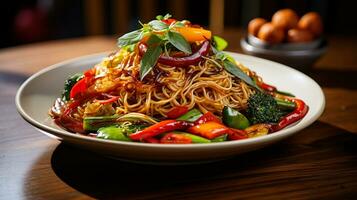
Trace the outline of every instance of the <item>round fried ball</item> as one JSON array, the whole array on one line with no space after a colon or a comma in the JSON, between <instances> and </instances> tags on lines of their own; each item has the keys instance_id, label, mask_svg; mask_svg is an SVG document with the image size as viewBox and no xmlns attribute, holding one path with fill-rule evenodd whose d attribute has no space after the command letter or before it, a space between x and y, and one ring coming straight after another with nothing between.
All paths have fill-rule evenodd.
<instances>
[{"instance_id":1,"label":"round fried ball","mask_svg":"<svg viewBox=\"0 0 357 200\"><path fill-rule=\"evenodd\" d=\"M296 12L291 9L281 9L274 14L272 18L272 23L276 26L282 29L287 30L293 28L295 28L297 24L299 19L297 14L296 13Z\"/></svg>"},{"instance_id":2,"label":"round fried ball","mask_svg":"<svg viewBox=\"0 0 357 200\"><path fill-rule=\"evenodd\" d=\"M305 42L309 42L313 40L314 38L314 36L310 31L297 29L290 29L287 34L287 41L293 43Z\"/></svg>"},{"instance_id":3,"label":"round fried ball","mask_svg":"<svg viewBox=\"0 0 357 200\"><path fill-rule=\"evenodd\" d=\"M280 28L279 28L272 24L273 23L267 22L269 23L265 23L260 29L258 33L258 38L264 41L274 44L282 42L284 39L284 31Z\"/></svg>"},{"instance_id":4,"label":"round fried ball","mask_svg":"<svg viewBox=\"0 0 357 200\"><path fill-rule=\"evenodd\" d=\"M264 25L267 21L265 19L261 18L256 18L252 20L251 20L248 25L248 33L250 33L252 35L257 37L258 35L258 33L262 25Z\"/></svg>"},{"instance_id":5,"label":"round fried ball","mask_svg":"<svg viewBox=\"0 0 357 200\"><path fill-rule=\"evenodd\" d=\"M319 14L315 12L310 12L306 14L299 20L298 24L298 28L303 30L307 30L314 34L315 36L319 36L322 34L323 30L323 26L321 18Z\"/></svg>"}]
</instances>

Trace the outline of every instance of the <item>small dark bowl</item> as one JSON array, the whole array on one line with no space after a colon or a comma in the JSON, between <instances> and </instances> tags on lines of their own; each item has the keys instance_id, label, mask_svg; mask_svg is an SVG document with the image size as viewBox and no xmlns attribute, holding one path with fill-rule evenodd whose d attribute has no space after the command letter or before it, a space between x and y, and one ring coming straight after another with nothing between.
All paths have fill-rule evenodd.
<instances>
[{"instance_id":1,"label":"small dark bowl","mask_svg":"<svg viewBox=\"0 0 357 200\"><path fill-rule=\"evenodd\" d=\"M264 42L255 37L251 36L243 37L240 42L243 52L247 54L271 60L288 65L297 69L301 71L306 71L326 52L327 48L327 43L326 39L321 39L313 41L308 43L292 44L281 44L271 45Z\"/></svg>"}]
</instances>

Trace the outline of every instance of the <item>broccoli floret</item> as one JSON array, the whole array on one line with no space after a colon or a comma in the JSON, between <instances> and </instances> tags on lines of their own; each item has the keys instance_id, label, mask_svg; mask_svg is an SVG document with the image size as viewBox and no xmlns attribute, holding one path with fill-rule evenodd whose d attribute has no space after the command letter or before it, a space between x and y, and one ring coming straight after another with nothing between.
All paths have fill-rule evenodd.
<instances>
[{"instance_id":1,"label":"broccoli floret","mask_svg":"<svg viewBox=\"0 0 357 200\"><path fill-rule=\"evenodd\" d=\"M263 123L277 123L281 117L282 113L278 107L278 105L274 98L270 95L262 92L258 92L254 94L248 99L248 103L247 114L249 119L252 124Z\"/></svg>"}]
</instances>

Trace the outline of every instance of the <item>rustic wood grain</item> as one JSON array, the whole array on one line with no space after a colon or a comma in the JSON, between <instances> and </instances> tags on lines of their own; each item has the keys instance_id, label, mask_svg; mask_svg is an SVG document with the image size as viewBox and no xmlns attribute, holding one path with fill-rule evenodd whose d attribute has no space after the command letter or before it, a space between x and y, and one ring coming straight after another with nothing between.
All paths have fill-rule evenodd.
<instances>
[{"instance_id":1,"label":"rustic wood grain","mask_svg":"<svg viewBox=\"0 0 357 200\"><path fill-rule=\"evenodd\" d=\"M91 37L75 39L70 39L46 42L34 44L8 48L0 50L0 71L12 72L26 75L30 75L48 66L62 61L80 56L107 51L111 51L115 50L116 46L116 42L114 38L110 37L102 37L98 36L96 37Z\"/></svg>"},{"instance_id":2,"label":"rustic wood grain","mask_svg":"<svg viewBox=\"0 0 357 200\"><path fill-rule=\"evenodd\" d=\"M328 55L308 75L315 79L323 88L327 100L325 112L319 120L297 134L275 145L223 161L204 165L182 166L151 166L127 163L111 159L55 141L42 134L22 120L15 108L14 97L17 89L27 76L46 66L68 58L111 49L115 46L115 38L94 37L89 38L49 42L0 50L0 199L88 199L93 198L108 199L357 199L357 128L357 97L355 80L357 65L355 58L343 57L343 53L338 52L339 47L352 50L356 48L354 41L337 38L329 43L335 45L337 40L345 43L336 46L331 46L329 51L336 52ZM241 32L226 32L231 45L230 50L239 51L239 45L234 43L236 37L240 38Z\"/></svg>"}]
</instances>

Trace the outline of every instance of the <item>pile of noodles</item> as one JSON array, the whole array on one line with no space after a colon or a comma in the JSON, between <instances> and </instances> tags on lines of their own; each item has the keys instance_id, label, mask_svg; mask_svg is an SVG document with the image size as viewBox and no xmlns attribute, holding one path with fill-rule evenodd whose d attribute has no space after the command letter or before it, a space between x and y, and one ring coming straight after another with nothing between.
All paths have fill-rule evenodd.
<instances>
[{"instance_id":1,"label":"pile of noodles","mask_svg":"<svg viewBox=\"0 0 357 200\"><path fill-rule=\"evenodd\" d=\"M186 106L190 109L196 107L204 113L210 111L220 116L223 106L227 106L241 110L246 108L249 96L254 93L253 89L245 83L225 70L222 66L220 62L212 57L206 57L198 65L185 67L178 67L163 65L158 63L150 73L141 82L139 78L140 62L141 58L138 53L121 50L108 56L100 63L95 66L96 70L96 80L89 90L99 93L104 93L112 95L119 96L116 102L108 104L101 104L95 101L95 99L90 99L77 109L73 116L80 120L85 116L96 116L118 114L123 114L133 112L139 112L150 116L165 117L169 110L177 106ZM253 73L239 63L239 67L248 74Z\"/></svg>"}]
</instances>

